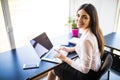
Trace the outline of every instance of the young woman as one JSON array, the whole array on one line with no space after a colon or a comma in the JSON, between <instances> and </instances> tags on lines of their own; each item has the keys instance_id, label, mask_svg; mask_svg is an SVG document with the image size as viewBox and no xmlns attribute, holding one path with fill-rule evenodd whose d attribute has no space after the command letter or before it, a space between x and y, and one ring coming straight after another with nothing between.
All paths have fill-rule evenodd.
<instances>
[{"instance_id":1,"label":"young woman","mask_svg":"<svg viewBox=\"0 0 120 80\"><path fill-rule=\"evenodd\" d=\"M98 15L95 7L91 4L84 4L80 6L77 12L77 19L76 17L77 26L81 31L82 29L82 35L81 35L79 43L74 47L70 48L71 47L61 47L61 49L66 51L69 52L76 51L78 58L76 60L72 60L65 56L61 54L59 50L55 50L59 53L55 56L57 57L63 61L64 61L64 63L60 65L53 70L48 73L48 80L55 80L55 79L57 75L60 80L86 80L90 79L90 75L92 75L93 79L97 76L97 72L98 72L101 66L101 58L104 52L104 38L101 30L99 26Z\"/></svg>"}]
</instances>

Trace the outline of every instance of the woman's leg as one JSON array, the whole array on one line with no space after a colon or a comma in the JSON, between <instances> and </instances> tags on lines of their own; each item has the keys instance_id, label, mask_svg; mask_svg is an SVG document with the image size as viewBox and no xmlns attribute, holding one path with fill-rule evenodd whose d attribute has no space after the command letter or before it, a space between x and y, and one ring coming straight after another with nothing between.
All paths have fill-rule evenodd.
<instances>
[{"instance_id":1,"label":"woman's leg","mask_svg":"<svg viewBox=\"0 0 120 80\"><path fill-rule=\"evenodd\" d=\"M54 70L52 70L48 72L48 79L46 80L55 80L56 78L56 76Z\"/></svg>"},{"instance_id":2,"label":"woman's leg","mask_svg":"<svg viewBox=\"0 0 120 80\"><path fill-rule=\"evenodd\" d=\"M60 80L58 76L56 76L56 80Z\"/></svg>"}]
</instances>

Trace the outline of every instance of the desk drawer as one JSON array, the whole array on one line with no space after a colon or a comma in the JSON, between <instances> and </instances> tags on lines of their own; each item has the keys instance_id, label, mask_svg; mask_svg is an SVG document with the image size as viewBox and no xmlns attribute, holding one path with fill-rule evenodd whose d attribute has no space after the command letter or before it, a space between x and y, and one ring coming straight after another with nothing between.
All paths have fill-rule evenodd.
<instances>
[{"instance_id":1,"label":"desk drawer","mask_svg":"<svg viewBox=\"0 0 120 80\"><path fill-rule=\"evenodd\" d=\"M112 54L113 58L113 61L112 68L120 72L120 56L116 54Z\"/></svg>"}]
</instances>

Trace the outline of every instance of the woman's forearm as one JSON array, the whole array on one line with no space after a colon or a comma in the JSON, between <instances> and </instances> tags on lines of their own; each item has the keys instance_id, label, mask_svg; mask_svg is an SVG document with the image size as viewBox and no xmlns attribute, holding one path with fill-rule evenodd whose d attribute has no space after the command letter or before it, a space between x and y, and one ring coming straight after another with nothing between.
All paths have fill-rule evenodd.
<instances>
[{"instance_id":1,"label":"woman's forearm","mask_svg":"<svg viewBox=\"0 0 120 80\"><path fill-rule=\"evenodd\" d=\"M75 51L75 47L70 47L69 50L69 52L71 52Z\"/></svg>"}]
</instances>

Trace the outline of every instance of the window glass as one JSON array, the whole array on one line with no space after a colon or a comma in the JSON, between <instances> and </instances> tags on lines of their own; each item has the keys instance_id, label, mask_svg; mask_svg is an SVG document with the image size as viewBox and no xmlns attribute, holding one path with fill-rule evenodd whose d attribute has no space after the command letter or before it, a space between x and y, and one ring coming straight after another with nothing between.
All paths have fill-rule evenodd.
<instances>
[{"instance_id":1,"label":"window glass","mask_svg":"<svg viewBox=\"0 0 120 80\"><path fill-rule=\"evenodd\" d=\"M10 11L12 25L13 27L14 35L15 39L16 47L25 46L23 45L29 44L29 40L43 32L46 32L50 38L58 36L69 32L68 26L67 28L65 25L66 24L69 14L69 0L8 0L9 7Z\"/></svg>"}]
</instances>

